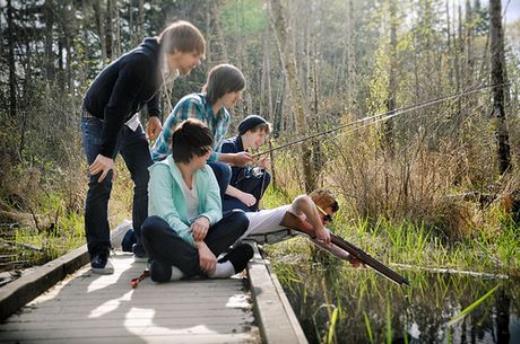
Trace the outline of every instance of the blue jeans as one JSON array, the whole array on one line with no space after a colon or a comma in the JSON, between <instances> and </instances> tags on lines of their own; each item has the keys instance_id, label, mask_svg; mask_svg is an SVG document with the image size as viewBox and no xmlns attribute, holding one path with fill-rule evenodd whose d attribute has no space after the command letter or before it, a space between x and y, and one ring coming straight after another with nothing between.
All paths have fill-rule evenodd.
<instances>
[{"instance_id":1,"label":"blue jeans","mask_svg":"<svg viewBox=\"0 0 520 344\"><path fill-rule=\"evenodd\" d=\"M227 187L229 186L232 174L230 166L224 163L215 161L212 161L207 163L212 169L214 173L218 183L220 191L221 199L223 201Z\"/></svg>"},{"instance_id":2,"label":"blue jeans","mask_svg":"<svg viewBox=\"0 0 520 344\"><path fill-rule=\"evenodd\" d=\"M142 229L142 234L143 244L151 259L156 260L162 264L169 266L175 265L188 277L203 274L200 268L199 256L198 251L194 246L183 240L169 224L165 220L158 216L150 216L144 221ZM204 241L215 256L218 257L221 253L225 251L247 230L249 223L247 216L242 212L227 212L220 221L210 227Z\"/></svg>"},{"instance_id":3,"label":"blue jeans","mask_svg":"<svg viewBox=\"0 0 520 344\"><path fill-rule=\"evenodd\" d=\"M147 140L142 127L138 127L135 132L124 125L118 134L116 149L113 159L120 153L130 173L134 184L132 213L133 227L136 232L137 244L141 242L140 230L142 222L146 219L148 211L148 189L149 173L148 168L152 162ZM97 180L100 175L89 176L89 180L85 208L85 226L88 250L91 257L96 254L108 251L111 247L109 223L107 217L108 203L112 187L112 170L100 184ZM83 145L86 155L88 164L91 165L101 150L102 142L103 120L93 117L81 117L81 126Z\"/></svg>"}]
</instances>

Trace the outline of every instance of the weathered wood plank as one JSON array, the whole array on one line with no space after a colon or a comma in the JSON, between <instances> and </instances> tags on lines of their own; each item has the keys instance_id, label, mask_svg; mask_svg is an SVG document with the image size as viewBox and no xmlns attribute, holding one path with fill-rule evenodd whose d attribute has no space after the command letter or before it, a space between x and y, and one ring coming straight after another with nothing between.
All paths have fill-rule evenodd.
<instances>
[{"instance_id":1,"label":"weathered wood plank","mask_svg":"<svg viewBox=\"0 0 520 344\"><path fill-rule=\"evenodd\" d=\"M255 244L255 254L252 261L248 266L248 275L252 287L251 291L254 297L255 303L255 314L259 324L263 341L267 343L282 343L286 344L293 343L307 343L304 333L296 319L293 311L288 303L284 293L277 281L273 282L271 274L265 261L261 256Z\"/></svg>"},{"instance_id":2,"label":"weathered wood plank","mask_svg":"<svg viewBox=\"0 0 520 344\"><path fill-rule=\"evenodd\" d=\"M257 341L251 338L251 335L243 333L245 334L221 334L201 335L195 336L191 335L178 335L172 336L168 335L162 336L148 336L144 337L137 335L130 335L102 338L86 338L87 335L81 339L77 338L57 338L49 339L41 338L19 341L20 344L34 343L41 344L68 344L72 343L91 344L123 344L138 343L161 344L170 344L183 343L196 344L203 343L207 344L234 343L256 343ZM11 341L3 341L0 337L0 343L5 342L13 342Z\"/></svg>"},{"instance_id":3,"label":"weathered wood plank","mask_svg":"<svg viewBox=\"0 0 520 344\"><path fill-rule=\"evenodd\" d=\"M68 274L72 273L89 261L86 246L85 245L61 257L46 264L42 267L32 272L5 286L0 289L0 321L5 319L27 303L62 279ZM113 235L128 228L130 224L124 224L115 229Z\"/></svg>"}]
</instances>

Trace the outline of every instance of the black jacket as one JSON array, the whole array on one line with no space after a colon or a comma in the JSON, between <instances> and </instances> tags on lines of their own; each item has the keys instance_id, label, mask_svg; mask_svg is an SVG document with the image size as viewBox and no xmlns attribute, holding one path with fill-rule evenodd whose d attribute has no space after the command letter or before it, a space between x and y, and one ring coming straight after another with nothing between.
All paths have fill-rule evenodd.
<instances>
[{"instance_id":1,"label":"black jacket","mask_svg":"<svg viewBox=\"0 0 520 344\"><path fill-rule=\"evenodd\" d=\"M84 100L84 109L97 118L104 119L102 148L100 153L104 156L112 158L114 154L118 133L126 121L135 113L142 109L147 104L149 116L159 116L158 92L161 85L160 56L160 46L155 38L146 38L138 47L123 55L106 67L96 78L86 93Z\"/></svg>"}]
</instances>

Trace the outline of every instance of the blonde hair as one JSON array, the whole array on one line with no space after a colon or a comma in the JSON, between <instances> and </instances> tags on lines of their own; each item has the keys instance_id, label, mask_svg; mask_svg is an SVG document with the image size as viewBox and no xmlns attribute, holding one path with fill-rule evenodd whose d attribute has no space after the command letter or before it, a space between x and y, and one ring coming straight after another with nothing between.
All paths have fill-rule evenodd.
<instances>
[{"instance_id":1,"label":"blonde hair","mask_svg":"<svg viewBox=\"0 0 520 344\"><path fill-rule=\"evenodd\" d=\"M321 188L315 190L309 194L314 203L323 209L330 207L334 213L335 212L338 211L339 207L338 203L331 191L326 189Z\"/></svg>"}]
</instances>

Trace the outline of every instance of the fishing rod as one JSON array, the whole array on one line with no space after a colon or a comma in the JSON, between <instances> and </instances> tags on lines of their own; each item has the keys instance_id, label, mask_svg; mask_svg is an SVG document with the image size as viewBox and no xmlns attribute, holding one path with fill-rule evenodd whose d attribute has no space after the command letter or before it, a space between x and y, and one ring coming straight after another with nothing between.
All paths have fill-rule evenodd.
<instances>
[{"instance_id":1,"label":"fishing rod","mask_svg":"<svg viewBox=\"0 0 520 344\"><path fill-rule=\"evenodd\" d=\"M359 124L363 127L387 120L393 117L440 103L467 95L479 92L485 89L507 85L510 83L504 83L500 85L483 85L467 91L448 96L436 98L421 104L415 105L410 105L372 116L367 116L357 120L344 124L338 126L334 128L309 135L299 139L294 140L282 145L252 155L253 159L265 154L283 149L288 147L314 138L332 133L340 130L349 127Z\"/></svg>"}]
</instances>

